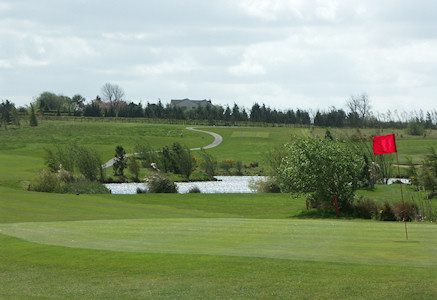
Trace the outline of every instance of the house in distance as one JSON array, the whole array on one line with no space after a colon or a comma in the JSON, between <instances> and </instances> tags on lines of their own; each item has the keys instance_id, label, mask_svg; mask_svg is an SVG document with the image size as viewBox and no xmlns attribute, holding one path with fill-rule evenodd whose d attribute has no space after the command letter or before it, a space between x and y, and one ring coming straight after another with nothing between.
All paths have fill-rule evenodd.
<instances>
[{"instance_id":1,"label":"house in distance","mask_svg":"<svg viewBox=\"0 0 437 300\"><path fill-rule=\"evenodd\" d=\"M184 110L196 109L200 107L204 107L211 106L212 104L211 100L205 100L207 99L201 100L192 100L185 98L187 99L177 100L172 99L170 105L172 107L178 107Z\"/></svg>"}]
</instances>

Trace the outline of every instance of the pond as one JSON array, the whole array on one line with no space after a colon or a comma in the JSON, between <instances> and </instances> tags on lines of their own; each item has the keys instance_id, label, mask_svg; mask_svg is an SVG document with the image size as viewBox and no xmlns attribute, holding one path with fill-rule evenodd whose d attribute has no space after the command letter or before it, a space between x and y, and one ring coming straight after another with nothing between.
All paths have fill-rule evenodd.
<instances>
[{"instance_id":1,"label":"pond","mask_svg":"<svg viewBox=\"0 0 437 300\"><path fill-rule=\"evenodd\" d=\"M195 187L199 188L200 192L209 194L220 193L256 193L256 191L250 188L250 183L266 179L266 176L214 176L218 181L190 182L177 182L178 192L183 194L188 193L190 189ZM147 190L147 185L144 183L123 183L119 184L104 184L110 190L112 194L136 194L138 189ZM392 184L400 180L397 178L389 178L387 184ZM410 179L400 179L405 184L410 184Z\"/></svg>"},{"instance_id":2,"label":"pond","mask_svg":"<svg viewBox=\"0 0 437 300\"><path fill-rule=\"evenodd\" d=\"M199 188L200 192L209 194L218 193L255 193L256 191L251 189L249 186L251 182L256 182L265 179L265 176L214 176L218 181L190 182L177 182L178 192L181 193L188 193L190 189L195 187ZM123 183L119 184L104 184L110 190L112 194L136 194L137 188L144 190L147 190L147 185L144 183Z\"/></svg>"}]
</instances>

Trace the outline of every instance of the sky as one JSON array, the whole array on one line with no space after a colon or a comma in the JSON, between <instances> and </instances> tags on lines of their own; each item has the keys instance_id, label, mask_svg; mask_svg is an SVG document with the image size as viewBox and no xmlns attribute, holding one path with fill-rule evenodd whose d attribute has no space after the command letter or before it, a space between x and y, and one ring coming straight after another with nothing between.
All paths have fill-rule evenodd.
<instances>
[{"instance_id":1,"label":"sky","mask_svg":"<svg viewBox=\"0 0 437 300\"><path fill-rule=\"evenodd\" d=\"M0 100L10 100L18 106L27 106L43 92L47 91L71 97L78 93L89 101L102 94L101 89L105 83L117 84L125 91L125 100L137 103L155 103L160 99L165 105L172 99L211 99L214 104L251 108L255 101L280 110L295 109L327 110L333 107L346 109L346 102L351 97L367 93L373 112L424 110L434 110L437 98L437 1L431 0L275 0L132 0L122 1L104 0L0 0Z\"/></svg>"}]
</instances>

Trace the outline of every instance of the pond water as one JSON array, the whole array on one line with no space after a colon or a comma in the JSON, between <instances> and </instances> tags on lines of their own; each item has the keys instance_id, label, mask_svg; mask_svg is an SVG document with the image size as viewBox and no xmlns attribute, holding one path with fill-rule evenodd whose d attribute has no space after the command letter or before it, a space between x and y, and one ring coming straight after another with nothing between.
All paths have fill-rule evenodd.
<instances>
[{"instance_id":1,"label":"pond water","mask_svg":"<svg viewBox=\"0 0 437 300\"><path fill-rule=\"evenodd\" d=\"M207 193L211 194L216 193L253 193L257 192L249 188L250 182L256 182L265 179L265 176L214 176L218 181L192 182L177 182L178 192L181 193L188 193L191 188L198 187L201 193ZM144 190L147 190L147 185L144 183L124 183L120 184L104 184L114 194L136 194L137 188Z\"/></svg>"},{"instance_id":2,"label":"pond water","mask_svg":"<svg viewBox=\"0 0 437 300\"><path fill-rule=\"evenodd\" d=\"M218 181L190 182L177 182L178 192L183 194L188 193L190 189L195 187L199 188L200 192L209 194L220 193L256 193L256 191L251 189L249 186L251 182L256 182L267 178L264 176L214 176ZM110 190L112 194L136 194L138 189L147 190L147 185L144 183L123 183L119 184L104 184ZM400 179L398 178L389 178L387 184L392 184ZM410 184L410 179L401 179L404 184Z\"/></svg>"}]
</instances>

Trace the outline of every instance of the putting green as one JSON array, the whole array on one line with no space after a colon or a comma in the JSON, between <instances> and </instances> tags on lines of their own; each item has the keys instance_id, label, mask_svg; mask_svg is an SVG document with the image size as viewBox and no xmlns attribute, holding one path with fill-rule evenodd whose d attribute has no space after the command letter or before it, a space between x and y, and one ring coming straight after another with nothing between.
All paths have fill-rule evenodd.
<instances>
[{"instance_id":1,"label":"putting green","mask_svg":"<svg viewBox=\"0 0 437 300\"><path fill-rule=\"evenodd\" d=\"M410 241L406 241L403 223L393 222L334 221L318 220L282 220L187 218L171 219L104 220L92 221L46 222L37 222L6 224L0 224L0 233L37 243L70 247L119 251L158 253L198 254L238 256L318 261L407 266L437 267L437 227L432 224L409 224Z\"/></svg>"}]
</instances>

